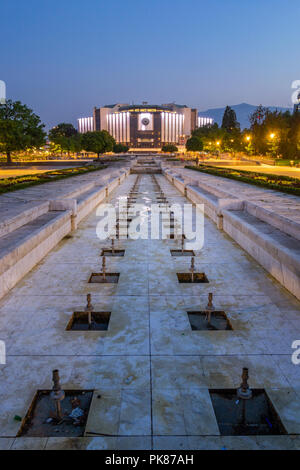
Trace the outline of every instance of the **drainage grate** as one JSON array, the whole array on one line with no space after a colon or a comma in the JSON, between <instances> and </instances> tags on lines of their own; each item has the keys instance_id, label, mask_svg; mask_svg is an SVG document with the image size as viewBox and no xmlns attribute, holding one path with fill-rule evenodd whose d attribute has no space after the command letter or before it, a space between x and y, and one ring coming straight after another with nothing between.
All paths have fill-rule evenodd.
<instances>
[{"instance_id":1,"label":"drainage grate","mask_svg":"<svg viewBox=\"0 0 300 470\"><path fill-rule=\"evenodd\" d=\"M281 435L287 433L272 403L264 389L252 389L252 397L246 400L237 398L237 390L233 389L213 389L209 391L216 418L219 428L220 434L229 436L240 435Z\"/></svg>"},{"instance_id":2,"label":"drainage grate","mask_svg":"<svg viewBox=\"0 0 300 470\"><path fill-rule=\"evenodd\" d=\"M121 250L115 249L114 251L111 249L102 249L101 254L101 256L109 256L124 257L125 253L125 250Z\"/></svg>"},{"instance_id":3,"label":"drainage grate","mask_svg":"<svg viewBox=\"0 0 300 470\"><path fill-rule=\"evenodd\" d=\"M215 311L211 312L210 323L207 318L207 311L190 311L192 312L187 312L192 331L199 330L214 330L212 331L219 330L233 330L231 324L226 315L225 311Z\"/></svg>"},{"instance_id":4,"label":"drainage grate","mask_svg":"<svg viewBox=\"0 0 300 470\"><path fill-rule=\"evenodd\" d=\"M63 415L63 419L59 422L54 418L55 414L55 405L54 401L51 397L52 390L38 390L35 395L18 433L17 437L23 436L30 437L79 437L84 436L85 428L91 403L93 392L92 390L65 390L65 397L61 402L61 406ZM77 405L83 411L83 415L79 418L77 422L69 416Z\"/></svg>"},{"instance_id":5,"label":"drainage grate","mask_svg":"<svg viewBox=\"0 0 300 470\"><path fill-rule=\"evenodd\" d=\"M194 273L192 276L192 273L177 273L176 272L179 283L207 283L209 282L205 274L206 273Z\"/></svg>"},{"instance_id":6,"label":"drainage grate","mask_svg":"<svg viewBox=\"0 0 300 470\"><path fill-rule=\"evenodd\" d=\"M195 254L193 250L176 250L172 249L170 250L171 256L177 257L182 256L195 256Z\"/></svg>"},{"instance_id":7,"label":"drainage grate","mask_svg":"<svg viewBox=\"0 0 300 470\"><path fill-rule=\"evenodd\" d=\"M107 331L109 323L111 314L111 312L91 312L91 322L89 325L88 318L88 312L74 312L65 330L71 331L69 330L78 331Z\"/></svg>"},{"instance_id":8,"label":"drainage grate","mask_svg":"<svg viewBox=\"0 0 300 470\"><path fill-rule=\"evenodd\" d=\"M105 277L103 273L92 273L89 279L88 283L106 283L104 284L111 283L118 283L119 278L120 274L118 273L105 273Z\"/></svg>"}]
</instances>

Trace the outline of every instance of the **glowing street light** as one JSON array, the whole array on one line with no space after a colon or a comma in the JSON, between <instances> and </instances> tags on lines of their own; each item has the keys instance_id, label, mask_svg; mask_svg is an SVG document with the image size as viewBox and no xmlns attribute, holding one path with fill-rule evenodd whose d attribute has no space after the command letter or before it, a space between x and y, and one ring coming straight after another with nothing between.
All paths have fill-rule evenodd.
<instances>
[{"instance_id":1,"label":"glowing street light","mask_svg":"<svg viewBox=\"0 0 300 470\"><path fill-rule=\"evenodd\" d=\"M249 135L248 134L245 138L245 139L248 143L251 139L251 136Z\"/></svg>"},{"instance_id":2,"label":"glowing street light","mask_svg":"<svg viewBox=\"0 0 300 470\"><path fill-rule=\"evenodd\" d=\"M275 133L271 132L273 133L270 133L270 137L269 135L270 139L274 139L275 137Z\"/></svg>"},{"instance_id":3,"label":"glowing street light","mask_svg":"<svg viewBox=\"0 0 300 470\"><path fill-rule=\"evenodd\" d=\"M217 141L216 144L218 147L220 145L220 141Z\"/></svg>"}]
</instances>

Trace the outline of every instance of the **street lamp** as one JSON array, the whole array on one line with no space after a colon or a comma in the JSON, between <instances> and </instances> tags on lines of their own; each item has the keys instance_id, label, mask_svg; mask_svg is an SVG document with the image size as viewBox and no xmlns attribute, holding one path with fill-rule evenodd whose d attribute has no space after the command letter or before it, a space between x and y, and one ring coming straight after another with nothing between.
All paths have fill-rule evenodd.
<instances>
[{"instance_id":1,"label":"street lamp","mask_svg":"<svg viewBox=\"0 0 300 470\"><path fill-rule=\"evenodd\" d=\"M275 137L275 133L271 132L273 133L270 133L270 137L269 135L270 139L274 139Z\"/></svg>"},{"instance_id":2,"label":"street lamp","mask_svg":"<svg viewBox=\"0 0 300 470\"><path fill-rule=\"evenodd\" d=\"M245 139L248 143L251 139L251 136L249 135L248 134L245 138Z\"/></svg>"}]
</instances>

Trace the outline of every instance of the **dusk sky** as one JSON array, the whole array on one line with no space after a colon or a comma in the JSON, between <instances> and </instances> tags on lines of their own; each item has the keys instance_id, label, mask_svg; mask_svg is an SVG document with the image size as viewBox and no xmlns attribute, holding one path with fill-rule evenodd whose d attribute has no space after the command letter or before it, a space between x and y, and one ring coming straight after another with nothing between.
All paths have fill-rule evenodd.
<instances>
[{"instance_id":1,"label":"dusk sky","mask_svg":"<svg viewBox=\"0 0 300 470\"><path fill-rule=\"evenodd\" d=\"M300 0L125 0L25 0L1 0L1 55L0 78L6 82L8 98L21 100L36 111L48 127L61 122L75 122L78 117L91 115L93 107L116 102L134 102L165 103L174 101L196 107L200 110L243 102L276 106L291 106L291 82L300 78L299 55L299 30Z\"/></svg>"}]
</instances>

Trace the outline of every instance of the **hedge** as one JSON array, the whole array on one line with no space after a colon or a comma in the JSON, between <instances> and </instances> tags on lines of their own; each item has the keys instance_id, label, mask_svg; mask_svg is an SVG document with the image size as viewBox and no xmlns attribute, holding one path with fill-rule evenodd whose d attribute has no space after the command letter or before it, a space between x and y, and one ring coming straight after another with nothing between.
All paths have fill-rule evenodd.
<instances>
[{"instance_id":1,"label":"hedge","mask_svg":"<svg viewBox=\"0 0 300 470\"><path fill-rule=\"evenodd\" d=\"M194 166L186 165L185 168L209 174L239 181L254 185L295 195L300 196L300 179L290 177L281 175L276 175L256 172L252 172L244 170L237 170L235 169L214 167L207 165Z\"/></svg>"}]
</instances>

